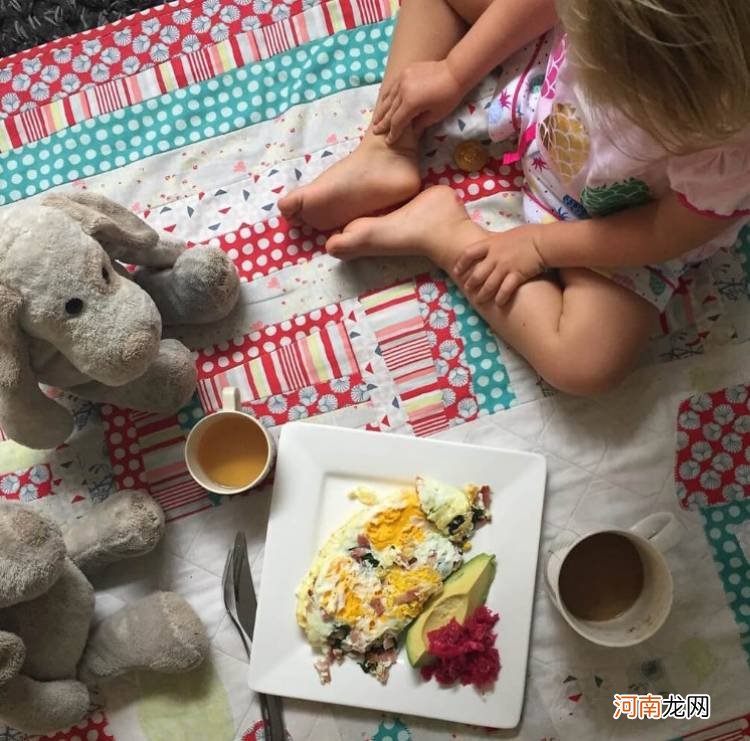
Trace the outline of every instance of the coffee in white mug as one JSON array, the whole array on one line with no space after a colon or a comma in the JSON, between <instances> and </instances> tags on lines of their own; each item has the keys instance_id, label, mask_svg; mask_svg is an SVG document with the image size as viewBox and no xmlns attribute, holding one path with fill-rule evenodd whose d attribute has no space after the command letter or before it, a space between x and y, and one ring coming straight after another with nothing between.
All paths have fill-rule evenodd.
<instances>
[{"instance_id":1,"label":"coffee in white mug","mask_svg":"<svg viewBox=\"0 0 750 741\"><path fill-rule=\"evenodd\" d=\"M660 512L648 516L629 529L606 528L575 536L566 544L555 548L550 552L544 572L546 584L552 601L570 627L583 637L599 645L611 647L632 646L649 638L662 626L670 611L673 597L673 583L668 563L662 553L680 542L683 530L673 513Z\"/></svg>"},{"instance_id":2,"label":"coffee in white mug","mask_svg":"<svg viewBox=\"0 0 750 741\"><path fill-rule=\"evenodd\" d=\"M570 551L561 568L559 579L560 597L566 608L577 618L596 621L613 619L624 613L635 604L644 587L644 568L638 551L629 538L616 532L596 533L581 541Z\"/></svg>"}]
</instances>

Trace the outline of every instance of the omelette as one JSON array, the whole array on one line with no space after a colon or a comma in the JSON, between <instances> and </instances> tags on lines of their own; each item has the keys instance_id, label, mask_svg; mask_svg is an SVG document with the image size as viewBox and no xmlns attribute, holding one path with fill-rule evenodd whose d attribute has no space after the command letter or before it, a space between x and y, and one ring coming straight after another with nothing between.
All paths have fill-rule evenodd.
<instances>
[{"instance_id":1,"label":"omelette","mask_svg":"<svg viewBox=\"0 0 750 741\"><path fill-rule=\"evenodd\" d=\"M399 635L421 611L428 600L443 590L443 581L461 566L468 541L477 526L488 519L489 488L469 484L462 489L418 476L414 485L361 511L330 535L317 554L310 569L297 590L296 619L312 647L323 655L315 664L322 683L330 682L330 665L348 656L356 660L364 671L385 684L391 666L396 660Z\"/></svg>"}]
</instances>

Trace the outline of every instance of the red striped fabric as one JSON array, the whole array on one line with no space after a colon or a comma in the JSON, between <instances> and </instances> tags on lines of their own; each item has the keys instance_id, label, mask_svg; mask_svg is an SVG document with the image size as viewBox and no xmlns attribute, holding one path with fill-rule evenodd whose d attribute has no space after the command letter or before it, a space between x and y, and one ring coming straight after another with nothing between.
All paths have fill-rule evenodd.
<instances>
[{"instance_id":1,"label":"red striped fabric","mask_svg":"<svg viewBox=\"0 0 750 741\"><path fill-rule=\"evenodd\" d=\"M373 326L386 367L392 376L402 402L406 409L409 422L416 435L427 435L448 427L448 422L442 402L441 383L438 378L435 364L420 311L414 283L410 283L370 294L362 300L365 311Z\"/></svg>"},{"instance_id":2,"label":"red striped fabric","mask_svg":"<svg viewBox=\"0 0 750 741\"><path fill-rule=\"evenodd\" d=\"M404 337L394 339L383 347L383 355L389 367L397 370L403 367L419 361L431 356L430 346L423 331L415 334L409 334Z\"/></svg>"},{"instance_id":3,"label":"red striped fabric","mask_svg":"<svg viewBox=\"0 0 750 741\"><path fill-rule=\"evenodd\" d=\"M273 12L281 5L292 16L305 11L304 0L271 0L264 12L256 12L262 6L253 2L234 5L237 17L231 20L221 12L205 12L202 0L179 0L138 13L108 25L69 36L23 51L0 60L0 99L7 95L6 107L0 107L0 119L14 114L23 107L39 107L60 96L68 95L90 84L98 85L104 82L100 77L105 74L111 80L157 67L160 62L176 58L197 46L201 48L212 46L218 39L242 34L251 18L260 26L268 26L278 22ZM76 79L77 86L65 85L65 79Z\"/></svg>"},{"instance_id":4,"label":"red striped fabric","mask_svg":"<svg viewBox=\"0 0 750 741\"><path fill-rule=\"evenodd\" d=\"M197 363L199 379L211 377L217 373L240 365L265 353L273 352L306 336L318 332L327 325L340 322L343 317L340 305L333 304L304 314L296 316L282 322L265 326L253 327L248 334L201 350L197 354Z\"/></svg>"},{"instance_id":5,"label":"red striped fabric","mask_svg":"<svg viewBox=\"0 0 750 741\"><path fill-rule=\"evenodd\" d=\"M679 741L745 741L750 738L750 711L748 714L706 727L700 730L686 734L679 739Z\"/></svg>"},{"instance_id":6,"label":"red striped fabric","mask_svg":"<svg viewBox=\"0 0 750 741\"><path fill-rule=\"evenodd\" d=\"M239 388L242 399L253 400L285 393L332 379L349 376L358 370L356 359L346 329L342 323L324 325L319 331L295 340L242 365L199 380L198 391L204 411L215 411L221 407L221 396L223 388L233 386Z\"/></svg>"}]
</instances>

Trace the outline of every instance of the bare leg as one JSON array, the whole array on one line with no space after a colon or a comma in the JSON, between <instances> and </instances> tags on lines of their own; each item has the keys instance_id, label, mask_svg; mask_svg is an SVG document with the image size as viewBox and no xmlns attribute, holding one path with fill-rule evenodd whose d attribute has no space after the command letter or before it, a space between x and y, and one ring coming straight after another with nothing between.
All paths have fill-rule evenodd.
<instances>
[{"instance_id":1,"label":"bare leg","mask_svg":"<svg viewBox=\"0 0 750 741\"><path fill-rule=\"evenodd\" d=\"M294 191L279 201L280 212L293 223L305 222L321 230L338 227L359 216L401 203L419 192L420 182L417 160L417 138L410 128L393 146L386 146L384 136L376 136L368 129L359 147L345 159L337 163L310 184ZM432 61L444 58L466 31L466 24L445 0L405 0L399 13L384 79L384 85L410 64L420 61ZM490 0L452 0L455 5L465 5L469 17L478 17Z\"/></svg>"},{"instance_id":2,"label":"bare leg","mask_svg":"<svg viewBox=\"0 0 750 741\"><path fill-rule=\"evenodd\" d=\"M553 386L569 393L583 395L599 393L618 384L632 368L655 326L657 310L637 295L586 269L566 269L561 274L563 287L549 280L535 280L522 286L508 305L499 309L494 303L477 304L468 298L497 334L512 346ZM483 237L484 230L469 219L464 207L449 187L438 187L427 190L401 209L383 217L358 219L328 241L330 254L346 259L363 256L419 254L427 257L450 274L461 250Z\"/></svg>"}]
</instances>

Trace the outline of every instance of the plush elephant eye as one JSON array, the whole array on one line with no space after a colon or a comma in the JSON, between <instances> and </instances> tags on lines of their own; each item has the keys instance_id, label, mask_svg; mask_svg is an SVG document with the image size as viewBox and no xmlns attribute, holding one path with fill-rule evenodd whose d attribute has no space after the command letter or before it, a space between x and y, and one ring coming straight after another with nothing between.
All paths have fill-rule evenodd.
<instances>
[{"instance_id":1,"label":"plush elephant eye","mask_svg":"<svg viewBox=\"0 0 750 741\"><path fill-rule=\"evenodd\" d=\"M66 302L65 307L66 313L70 316L77 316L83 311L84 305L83 301L78 298L72 298Z\"/></svg>"},{"instance_id":2,"label":"plush elephant eye","mask_svg":"<svg viewBox=\"0 0 750 741\"><path fill-rule=\"evenodd\" d=\"M109 271L106 267L102 267L102 277L106 284L110 284L110 275Z\"/></svg>"}]
</instances>

